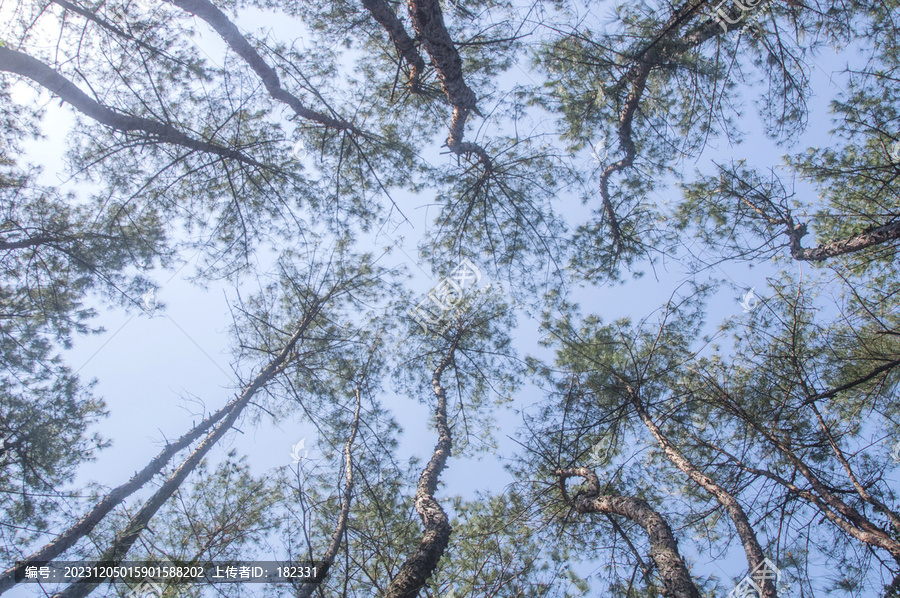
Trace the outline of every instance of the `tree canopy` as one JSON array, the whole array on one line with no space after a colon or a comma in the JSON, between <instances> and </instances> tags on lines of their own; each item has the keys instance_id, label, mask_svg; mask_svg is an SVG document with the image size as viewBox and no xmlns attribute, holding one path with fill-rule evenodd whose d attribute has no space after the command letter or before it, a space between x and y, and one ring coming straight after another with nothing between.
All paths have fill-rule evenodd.
<instances>
[{"instance_id":1,"label":"tree canopy","mask_svg":"<svg viewBox=\"0 0 900 598\"><path fill-rule=\"evenodd\" d=\"M265 594L304 596L497 597L900 596L900 402L900 187L899 3L891 1L612 2L477 0L336 0L328 3L204 0L37 0L0 4L0 515L0 591L65 597L135 595L135 585L107 578L55 585L19 583L26 567L49 562L313 560L328 564L322 583L265 586ZM104 402L103 381L86 378L67 359L67 351L103 328L113 310L139 315L157 310L155 275L170 271L198 286L227 286L230 328L220 334L234 374L152 459L87 483L80 474L87 463L109 459L118 414ZM292 463L260 473L251 454L229 447L234 435L298 422L318 430L321 456L313 465L295 444ZM503 480L479 492L459 492L446 476L483 460L503 467ZM159 590L166 596L246 595L251 584L207 585L171 580ZM410 451L399 418L415 406L428 409L418 427L432 439ZM42 146L65 150L59 165L43 159ZM754 268L755 287L734 282Z\"/></svg>"}]
</instances>

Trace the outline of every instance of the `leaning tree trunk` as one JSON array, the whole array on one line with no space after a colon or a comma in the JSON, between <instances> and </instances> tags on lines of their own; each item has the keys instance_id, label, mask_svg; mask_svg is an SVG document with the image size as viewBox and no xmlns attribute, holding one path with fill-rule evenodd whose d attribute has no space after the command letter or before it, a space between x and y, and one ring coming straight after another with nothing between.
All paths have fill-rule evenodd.
<instances>
[{"instance_id":1,"label":"leaning tree trunk","mask_svg":"<svg viewBox=\"0 0 900 598\"><path fill-rule=\"evenodd\" d=\"M634 389L629 386L628 391L631 401L641 420L656 440L669 460L692 480L713 496L723 507L733 522L746 554L750 571L755 571L765 564L765 555L745 510L733 495L698 468L678 450L651 418L647 410ZM763 583L763 598L777 598L777 590L772 580L766 578Z\"/></svg>"},{"instance_id":2,"label":"leaning tree trunk","mask_svg":"<svg viewBox=\"0 0 900 598\"><path fill-rule=\"evenodd\" d=\"M246 387L222 422L212 430L130 520L122 532L118 534L112 544L93 565L103 562L119 562L124 558L152 518L181 485L186 477L193 471L208 452L230 429L250 401L273 377L279 373L290 358L296 345L313 322L321 307L316 305L303 319L291 337L275 358L258 374L251 384ZM73 583L64 590L54 595L54 598L84 598L100 585L105 579L92 578L92 580Z\"/></svg>"},{"instance_id":3,"label":"leaning tree trunk","mask_svg":"<svg viewBox=\"0 0 900 598\"><path fill-rule=\"evenodd\" d=\"M41 562L51 561L61 555L78 541L92 531L97 524L111 511L119 505L129 496L142 487L161 471L166 464L178 453L189 446L203 434L235 408L240 398L238 397L207 418L164 449L142 469L136 473L126 482L110 492L73 525L60 534L52 541L36 552L18 562L16 566L9 568L0 575L0 594L16 585L16 574L23 575L26 567Z\"/></svg>"},{"instance_id":4,"label":"leaning tree trunk","mask_svg":"<svg viewBox=\"0 0 900 598\"><path fill-rule=\"evenodd\" d=\"M651 547L650 554L658 570L663 583L663 595L667 598L702 598L678 550L676 540L667 521L644 500L636 497L599 495L599 482L594 472L586 468L574 468L555 472L560 478L561 489L566 500L578 513L600 513L618 515L628 518L644 528L648 535ZM566 478L580 475L588 481L588 489L577 494L574 499L569 499L565 488Z\"/></svg>"}]
</instances>

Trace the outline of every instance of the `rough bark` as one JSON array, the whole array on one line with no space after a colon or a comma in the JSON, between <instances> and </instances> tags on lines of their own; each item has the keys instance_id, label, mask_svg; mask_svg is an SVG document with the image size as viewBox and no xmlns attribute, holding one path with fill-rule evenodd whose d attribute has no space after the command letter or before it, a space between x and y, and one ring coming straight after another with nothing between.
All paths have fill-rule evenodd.
<instances>
[{"instance_id":1,"label":"rough bark","mask_svg":"<svg viewBox=\"0 0 900 598\"><path fill-rule=\"evenodd\" d=\"M475 93L469 88L464 79L461 58L446 28L438 0L407 0L409 13L415 30L430 57L444 92L453 108L452 116L446 146L457 155L475 155L488 172L492 170L492 163L486 151L477 144L463 141L465 123L471 111L478 113Z\"/></svg>"},{"instance_id":2,"label":"rough bark","mask_svg":"<svg viewBox=\"0 0 900 598\"><path fill-rule=\"evenodd\" d=\"M421 89L420 81L421 75L425 68L425 64L423 59L416 48L415 43L410 37L391 5L385 0L362 0L363 5L377 22L386 30L399 55L409 64L410 68L408 79L409 86L412 93L419 93Z\"/></svg>"},{"instance_id":3,"label":"rough bark","mask_svg":"<svg viewBox=\"0 0 900 598\"><path fill-rule=\"evenodd\" d=\"M790 239L790 246L791 256L797 260L815 262L821 262L833 257L850 254L900 239L900 220L881 226L869 228L858 234L841 239L833 240L813 248L804 248L801 242L803 237L808 234L806 225L802 224L795 227L789 227L787 233Z\"/></svg>"},{"instance_id":4,"label":"rough bark","mask_svg":"<svg viewBox=\"0 0 900 598\"><path fill-rule=\"evenodd\" d=\"M600 189L602 205L609 225L614 247L621 247L623 242L620 224L611 199L609 188L610 177L617 172L631 167L636 156L636 151L632 136L633 117L638 107L645 88L647 79L651 71L651 64L643 63L635 75L630 92L619 118L619 129L618 134L620 146L625 150L625 154L622 158L606 167L601 175L600 182Z\"/></svg>"},{"instance_id":5,"label":"rough bark","mask_svg":"<svg viewBox=\"0 0 900 598\"><path fill-rule=\"evenodd\" d=\"M160 142L173 144L197 151L214 154L226 158L232 159L247 165L263 169L267 167L239 151L188 136L170 125L141 117L126 115L106 107L90 97L73 83L48 65L24 53L0 46L0 71L17 74L29 79L73 106L78 111L99 123L121 132L141 132L150 135Z\"/></svg>"},{"instance_id":6,"label":"rough bark","mask_svg":"<svg viewBox=\"0 0 900 598\"><path fill-rule=\"evenodd\" d=\"M241 33L235 24L218 8L207 0L166 0L183 10L200 18L210 25L221 37L251 68L260 78L271 97L289 106L297 116L335 129L359 132L349 123L316 111L304 106L300 99L283 88L276 72L265 61Z\"/></svg>"},{"instance_id":7,"label":"rough bark","mask_svg":"<svg viewBox=\"0 0 900 598\"><path fill-rule=\"evenodd\" d=\"M289 340L281 350L245 389L235 401L233 407L226 413L222 422L212 430L129 521L122 532L118 534L112 544L94 564L101 562L118 562L124 559L130 549L156 513L174 493L186 478L197 466L210 449L228 432L255 394L259 391L278 373L288 360L298 342L311 325L319 309L317 307L308 312ZM73 583L64 590L54 595L54 598L82 598L88 595L105 580L100 579Z\"/></svg>"},{"instance_id":8,"label":"rough bark","mask_svg":"<svg viewBox=\"0 0 900 598\"><path fill-rule=\"evenodd\" d=\"M587 468L557 470L563 495L578 513L600 513L617 515L625 517L640 525L647 532L651 547L650 554L658 570L663 583L663 595L667 598L700 598L700 594L678 550L677 542L666 520L645 501L635 497L600 495L600 486L596 475ZM569 499L565 486L566 478L578 475L587 481L587 489L578 493L573 499Z\"/></svg>"},{"instance_id":9,"label":"rough bark","mask_svg":"<svg viewBox=\"0 0 900 598\"><path fill-rule=\"evenodd\" d=\"M850 254L900 239L900 221L891 222L885 225L870 227L858 234L843 238L832 240L813 248L803 248L802 239L808 235L807 223L796 223L790 209L785 206L778 207L770 198L761 198L766 205L761 207L745 196L740 196L741 201L747 205L767 221L769 225L775 228L784 227L784 233L788 238L788 243L791 257L799 261L822 262L833 257Z\"/></svg>"},{"instance_id":10,"label":"rough bark","mask_svg":"<svg viewBox=\"0 0 900 598\"><path fill-rule=\"evenodd\" d=\"M733 522L744 549L750 571L754 571L764 565L765 555L745 511L736 498L730 493L704 473L680 453L652 420L634 389L629 388L628 392L631 402L640 418L662 449L669 460L692 480L713 496L723 507ZM764 582L764 598L777 598L776 586L770 579Z\"/></svg>"},{"instance_id":11,"label":"rough bark","mask_svg":"<svg viewBox=\"0 0 900 598\"><path fill-rule=\"evenodd\" d=\"M447 419L447 403L445 391L441 384L441 375L452 362L459 338L457 338L433 373L432 380L432 387L437 399L435 414L439 439L432 456L420 477L415 498L415 507L423 522L424 532L422 539L413 553L401 566L385 593L385 598L416 598L435 569L448 544L452 530L447 516L440 504L434 497L440 477L452 450L452 438Z\"/></svg>"}]
</instances>

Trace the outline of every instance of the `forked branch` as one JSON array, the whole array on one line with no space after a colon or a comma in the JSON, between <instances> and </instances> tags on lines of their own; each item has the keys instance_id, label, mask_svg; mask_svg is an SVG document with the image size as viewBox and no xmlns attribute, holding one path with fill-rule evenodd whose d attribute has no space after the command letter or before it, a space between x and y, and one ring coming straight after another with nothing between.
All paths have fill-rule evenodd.
<instances>
[{"instance_id":1,"label":"forked branch","mask_svg":"<svg viewBox=\"0 0 900 598\"><path fill-rule=\"evenodd\" d=\"M581 467L556 471L564 499L579 513L599 513L623 516L640 525L647 533L651 548L650 554L658 570L663 582L663 595L667 598L700 598L700 594L678 549L677 542L666 520L644 500L636 497L601 495L599 481L595 473L587 468ZM587 483L587 488L578 492L574 498L570 498L566 489L566 480L570 477L582 477Z\"/></svg>"}]
</instances>

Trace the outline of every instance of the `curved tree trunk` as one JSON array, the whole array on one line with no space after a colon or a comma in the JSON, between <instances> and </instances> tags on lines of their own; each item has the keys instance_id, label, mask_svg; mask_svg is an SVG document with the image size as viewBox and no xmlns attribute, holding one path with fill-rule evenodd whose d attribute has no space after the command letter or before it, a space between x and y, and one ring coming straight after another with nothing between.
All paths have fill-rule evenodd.
<instances>
[{"instance_id":1,"label":"curved tree trunk","mask_svg":"<svg viewBox=\"0 0 900 598\"><path fill-rule=\"evenodd\" d=\"M437 73L443 90L453 109L446 146L457 155L475 155L489 173L492 169L492 162L486 151L476 143L463 141L465 124L471 111L478 114L476 94L465 82L462 67L462 59L445 25L442 11L438 0L407 0L408 10L415 31L425 48Z\"/></svg>"},{"instance_id":2,"label":"curved tree trunk","mask_svg":"<svg viewBox=\"0 0 900 598\"><path fill-rule=\"evenodd\" d=\"M724 508L733 522L746 554L750 571L755 571L764 565L766 558L747 515L742 506L734 496L704 473L679 452L653 421L635 391L629 386L628 391L631 401L640 418L663 450L668 459L691 479L714 497ZM765 580L763 588L764 592L763 598L777 598L776 585L770 580Z\"/></svg>"},{"instance_id":3,"label":"curved tree trunk","mask_svg":"<svg viewBox=\"0 0 900 598\"><path fill-rule=\"evenodd\" d=\"M587 468L575 468L556 472L560 477L561 489L566 500L580 513L600 513L617 515L625 517L640 525L647 532L651 547L650 554L658 570L663 583L663 595L667 598L702 598L678 550L677 542L666 520L644 500L636 497L599 495L599 482L595 474ZM588 490L578 493L574 499L570 500L565 489L566 478L575 476L584 477L588 483Z\"/></svg>"},{"instance_id":4,"label":"curved tree trunk","mask_svg":"<svg viewBox=\"0 0 900 598\"><path fill-rule=\"evenodd\" d=\"M392 580L385 594L385 598L416 598L436 567L448 544L452 530L447 515L434 497L440 475L451 453L452 439L447 419L447 404L445 391L440 382L441 376L452 360L459 340L457 336L447 353L432 375L432 387L437 398L436 415L436 422L439 438L431 459L425 468L420 478L415 497L415 507L423 522L424 532L422 539L412 555L402 564L398 573Z\"/></svg>"}]
</instances>

